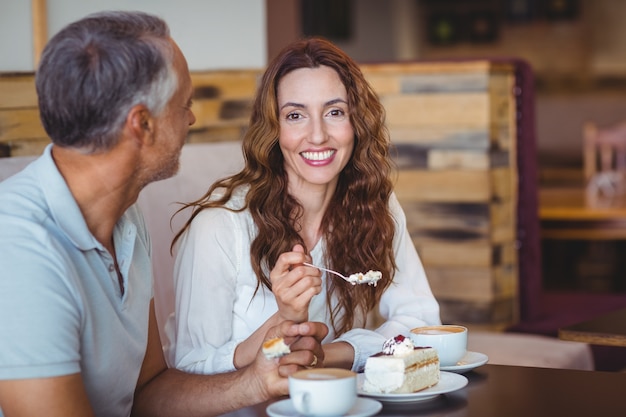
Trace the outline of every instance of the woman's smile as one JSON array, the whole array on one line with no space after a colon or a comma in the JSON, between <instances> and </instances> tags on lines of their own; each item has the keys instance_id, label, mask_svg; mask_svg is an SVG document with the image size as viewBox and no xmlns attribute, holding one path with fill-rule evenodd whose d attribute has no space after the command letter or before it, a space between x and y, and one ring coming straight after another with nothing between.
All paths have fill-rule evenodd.
<instances>
[{"instance_id":1,"label":"woman's smile","mask_svg":"<svg viewBox=\"0 0 626 417\"><path fill-rule=\"evenodd\" d=\"M305 161L311 165L319 166L320 165L324 165L329 163L333 160L336 153L336 149L328 149L330 150L314 151L304 151L300 153L300 154Z\"/></svg>"}]
</instances>

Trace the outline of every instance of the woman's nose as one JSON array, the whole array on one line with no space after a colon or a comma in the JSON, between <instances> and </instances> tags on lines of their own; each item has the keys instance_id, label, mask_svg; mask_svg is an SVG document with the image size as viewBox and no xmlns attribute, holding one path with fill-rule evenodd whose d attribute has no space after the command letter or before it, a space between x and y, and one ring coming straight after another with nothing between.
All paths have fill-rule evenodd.
<instances>
[{"instance_id":1,"label":"woman's nose","mask_svg":"<svg viewBox=\"0 0 626 417\"><path fill-rule=\"evenodd\" d=\"M327 140L327 136L326 127L324 124L322 118L316 119L312 121L311 132L309 141L314 144L319 144L323 143Z\"/></svg>"}]
</instances>

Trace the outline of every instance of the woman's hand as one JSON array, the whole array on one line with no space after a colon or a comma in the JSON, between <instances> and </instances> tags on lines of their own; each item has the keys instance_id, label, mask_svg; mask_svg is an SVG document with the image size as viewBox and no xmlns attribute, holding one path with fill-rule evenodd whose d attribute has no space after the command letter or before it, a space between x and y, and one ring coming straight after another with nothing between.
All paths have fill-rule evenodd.
<instances>
[{"instance_id":1,"label":"woman's hand","mask_svg":"<svg viewBox=\"0 0 626 417\"><path fill-rule=\"evenodd\" d=\"M273 269L270 273L270 278L272 285L272 290L276 298L278 306L280 318L284 320L290 320L298 323L303 322L308 320L308 309L311 299L316 295L320 293L322 288L321 271L316 268L305 266L301 263L310 261L309 256L306 255L302 246L298 244L294 246L293 251L284 253L280 255Z\"/></svg>"}]
</instances>

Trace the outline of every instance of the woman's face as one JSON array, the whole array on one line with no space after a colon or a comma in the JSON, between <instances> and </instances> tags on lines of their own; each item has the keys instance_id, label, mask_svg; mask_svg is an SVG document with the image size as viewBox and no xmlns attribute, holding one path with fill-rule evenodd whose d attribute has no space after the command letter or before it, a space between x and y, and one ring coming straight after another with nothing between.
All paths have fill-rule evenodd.
<instances>
[{"instance_id":1,"label":"woman's face","mask_svg":"<svg viewBox=\"0 0 626 417\"><path fill-rule=\"evenodd\" d=\"M336 71L326 66L315 68L303 68L292 71L283 77L278 84L277 93L280 127L279 145L284 158L291 191L314 186L336 185L339 175L350 159L354 146L354 131L350 121L347 92Z\"/></svg>"}]
</instances>

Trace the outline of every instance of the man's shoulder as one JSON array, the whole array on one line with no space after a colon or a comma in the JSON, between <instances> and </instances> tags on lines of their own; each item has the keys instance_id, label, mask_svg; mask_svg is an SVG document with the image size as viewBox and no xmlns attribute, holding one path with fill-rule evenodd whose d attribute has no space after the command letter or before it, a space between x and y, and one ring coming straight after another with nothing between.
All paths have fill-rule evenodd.
<instances>
[{"instance_id":1,"label":"man's shoulder","mask_svg":"<svg viewBox=\"0 0 626 417\"><path fill-rule=\"evenodd\" d=\"M0 224L7 223L11 223L19 219L25 220L29 219L36 223L42 223L41 216L45 216L47 211L43 187L39 180L39 176L35 165L30 164L21 171L1 182L0 183L0 199L2 203L0 206Z\"/></svg>"}]
</instances>

